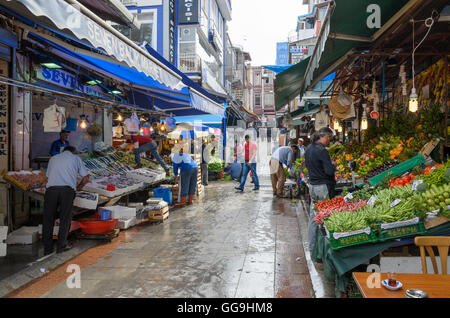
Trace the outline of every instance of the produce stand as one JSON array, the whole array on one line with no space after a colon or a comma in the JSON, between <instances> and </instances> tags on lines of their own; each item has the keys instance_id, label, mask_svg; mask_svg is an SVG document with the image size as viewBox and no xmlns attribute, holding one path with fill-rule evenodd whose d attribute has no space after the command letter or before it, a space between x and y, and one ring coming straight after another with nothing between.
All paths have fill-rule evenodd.
<instances>
[{"instance_id":1,"label":"produce stand","mask_svg":"<svg viewBox=\"0 0 450 318\"><path fill-rule=\"evenodd\" d=\"M325 279L330 282L334 282L336 287L336 291L345 292L347 286L350 281L346 274L350 272L356 267L368 261L372 258L387 250L392 247L405 244L413 244L414 236L400 240L393 240L382 242L359 245L357 245L337 250L333 250L330 242L324 234L318 230L316 234L316 239L312 253L312 260L315 262L322 262L324 266ZM450 235L450 222L449 222L427 230L426 232L418 236L446 236Z\"/></svg>"},{"instance_id":2,"label":"produce stand","mask_svg":"<svg viewBox=\"0 0 450 318\"><path fill-rule=\"evenodd\" d=\"M368 180L371 186L373 186L380 183L382 179L386 177L389 173L394 177L400 175L405 172L414 168L415 167L420 165L424 163L425 159L422 154L418 154L418 155L406 161L401 163L394 167L384 172L373 177Z\"/></svg>"}]
</instances>

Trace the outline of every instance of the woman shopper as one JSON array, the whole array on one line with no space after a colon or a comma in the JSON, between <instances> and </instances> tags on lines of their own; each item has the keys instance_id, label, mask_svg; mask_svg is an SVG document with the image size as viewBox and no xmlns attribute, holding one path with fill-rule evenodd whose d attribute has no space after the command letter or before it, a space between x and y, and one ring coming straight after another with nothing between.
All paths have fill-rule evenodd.
<instances>
[{"instance_id":1,"label":"woman shopper","mask_svg":"<svg viewBox=\"0 0 450 318\"><path fill-rule=\"evenodd\" d=\"M173 169L175 177L175 181L177 184L179 179L178 175L178 171L180 168L181 181L180 194L181 198L181 202L176 204L178 206L185 206L187 201L187 204L193 204L194 195L195 195L197 186L198 164L192 159L190 155L184 153L183 147L181 147L180 152L174 154L173 159ZM188 203L187 200L187 196L189 196Z\"/></svg>"}]
</instances>

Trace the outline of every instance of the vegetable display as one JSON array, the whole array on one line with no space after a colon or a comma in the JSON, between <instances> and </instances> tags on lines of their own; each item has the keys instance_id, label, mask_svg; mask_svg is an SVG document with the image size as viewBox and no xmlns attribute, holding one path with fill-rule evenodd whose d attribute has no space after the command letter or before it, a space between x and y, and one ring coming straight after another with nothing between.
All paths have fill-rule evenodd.
<instances>
[{"instance_id":1,"label":"vegetable display","mask_svg":"<svg viewBox=\"0 0 450 318\"><path fill-rule=\"evenodd\" d=\"M399 164L397 163L399 162L387 162L373 169L368 173L367 173L365 177L368 179L369 179L390 169Z\"/></svg>"},{"instance_id":2,"label":"vegetable display","mask_svg":"<svg viewBox=\"0 0 450 318\"><path fill-rule=\"evenodd\" d=\"M434 183L429 190L425 192L414 197L415 203L420 212L431 212L437 210L447 210L447 208L450 204L450 185L446 184L441 186L436 186Z\"/></svg>"}]
</instances>

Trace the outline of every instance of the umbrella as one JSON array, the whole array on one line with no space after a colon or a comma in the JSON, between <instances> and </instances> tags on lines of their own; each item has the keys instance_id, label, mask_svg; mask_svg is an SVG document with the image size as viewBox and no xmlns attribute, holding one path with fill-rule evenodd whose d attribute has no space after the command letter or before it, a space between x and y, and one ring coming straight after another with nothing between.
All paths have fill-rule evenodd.
<instances>
[{"instance_id":1,"label":"umbrella","mask_svg":"<svg viewBox=\"0 0 450 318\"><path fill-rule=\"evenodd\" d=\"M202 125L198 126L195 126L190 123L182 123L177 125L177 127L174 131L169 133L168 136L171 139L178 139L181 137L184 139L192 139L205 137L209 136L209 127Z\"/></svg>"}]
</instances>

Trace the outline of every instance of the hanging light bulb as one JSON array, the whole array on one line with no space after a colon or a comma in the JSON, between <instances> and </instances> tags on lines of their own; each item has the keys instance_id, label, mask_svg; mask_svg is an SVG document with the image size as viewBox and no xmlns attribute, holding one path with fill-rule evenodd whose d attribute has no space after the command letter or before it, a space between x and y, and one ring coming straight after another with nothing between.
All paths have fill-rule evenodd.
<instances>
[{"instance_id":1,"label":"hanging light bulb","mask_svg":"<svg viewBox=\"0 0 450 318\"><path fill-rule=\"evenodd\" d=\"M366 113L364 110L361 123L361 130L367 130L368 128L368 122Z\"/></svg>"},{"instance_id":2,"label":"hanging light bulb","mask_svg":"<svg viewBox=\"0 0 450 318\"><path fill-rule=\"evenodd\" d=\"M340 125L339 124L337 131L340 133L342 133L343 129L344 128Z\"/></svg>"},{"instance_id":3,"label":"hanging light bulb","mask_svg":"<svg viewBox=\"0 0 450 318\"><path fill-rule=\"evenodd\" d=\"M122 118L121 114L118 114L117 121L123 121L123 116Z\"/></svg>"},{"instance_id":4,"label":"hanging light bulb","mask_svg":"<svg viewBox=\"0 0 450 318\"><path fill-rule=\"evenodd\" d=\"M416 92L416 90L413 86L411 93L409 101L409 111L413 113L417 112L418 108L418 96Z\"/></svg>"},{"instance_id":5,"label":"hanging light bulb","mask_svg":"<svg viewBox=\"0 0 450 318\"><path fill-rule=\"evenodd\" d=\"M143 128L140 129L140 134L143 134L144 132Z\"/></svg>"},{"instance_id":6,"label":"hanging light bulb","mask_svg":"<svg viewBox=\"0 0 450 318\"><path fill-rule=\"evenodd\" d=\"M85 129L87 128L87 123L85 117L85 115L81 115L81 117L80 128Z\"/></svg>"}]
</instances>

